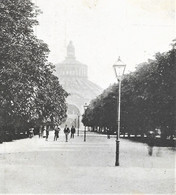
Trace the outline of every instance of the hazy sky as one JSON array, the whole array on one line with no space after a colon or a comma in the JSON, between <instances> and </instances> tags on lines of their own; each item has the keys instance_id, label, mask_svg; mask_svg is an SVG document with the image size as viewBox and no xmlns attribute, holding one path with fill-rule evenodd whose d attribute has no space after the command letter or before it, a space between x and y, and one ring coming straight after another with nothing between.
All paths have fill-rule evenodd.
<instances>
[{"instance_id":1,"label":"hazy sky","mask_svg":"<svg viewBox=\"0 0 176 195\"><path fill-rule=\"evenodd\" d=\"M51 52L49 58L50 62L55 63L61 62L66 57L66 47L69 41L72 40L75 47L77 60L88 65L88 76L90 80L105 88L116 81L112 66L120 55L122 60L127 65L126 72L133 71L136 65L147 60L148 58L152 58L155 53L166 51L170 48L170 44L173 39L176 38L176 17L175 13L176 7L176 0L33 0L44 13L38 16L39 24L36 29L36 33L39 38L44 40L48 45Z\"/></svg>"}]
</instances>

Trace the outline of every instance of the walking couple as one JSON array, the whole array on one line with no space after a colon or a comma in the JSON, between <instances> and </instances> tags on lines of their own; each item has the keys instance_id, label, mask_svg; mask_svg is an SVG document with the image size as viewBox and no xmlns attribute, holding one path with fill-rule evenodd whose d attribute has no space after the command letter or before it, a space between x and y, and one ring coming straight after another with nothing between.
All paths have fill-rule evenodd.
<instances>
[{"instance_id":1,"label":"walking couple","mask_svg":"<svg viewBox=\"0 0 176 195\"><path fill-rule=\"evenodd\" d=\"M70 132L70 130L68 126L67 128L67 124L64 129L65 136L66 140L67 143L68 141L68 136ZM73 125L71 128L71 137L69 138L74 138L75 131L75 127Z\"/></svg>"}]
</instances>

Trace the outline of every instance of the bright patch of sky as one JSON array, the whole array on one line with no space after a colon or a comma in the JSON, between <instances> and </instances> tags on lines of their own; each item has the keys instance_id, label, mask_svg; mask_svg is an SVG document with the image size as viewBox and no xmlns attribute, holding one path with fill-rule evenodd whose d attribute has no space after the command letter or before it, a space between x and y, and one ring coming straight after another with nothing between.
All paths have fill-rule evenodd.
<instances>
[{"instance_id":1,"label":"bright patch of sky","mask_svg":"<svg viewBox=\"0 0 176 195\"><path fill-rule=\"evenodd\" d=\"M163 52L168 50L172 47L170 45L173 39L176 38L176 17L175 13L176 7L176 0L33 0L44 13L38 16L39 24L36 28L36 33L38 37L48 44L50 50L49 61L55 64L63 61L66 55L66 47L70 40L72 40L75 47L77 60L88 65L88 75L89 79L104 88L108 87L112 83L116 82L115 75L112 66L119 56L121 56L122 61L126 63L126 72L134 71L137 64L144 62L149 58L152 58L156 52Z\"/></svg>"}]
</instances>

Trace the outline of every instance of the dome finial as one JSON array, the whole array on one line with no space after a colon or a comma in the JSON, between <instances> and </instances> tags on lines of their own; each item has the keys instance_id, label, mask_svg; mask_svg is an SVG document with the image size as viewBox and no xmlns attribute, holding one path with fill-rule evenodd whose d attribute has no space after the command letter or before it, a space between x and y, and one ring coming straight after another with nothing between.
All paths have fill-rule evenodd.
<instances>
[{"instance_id":1,"label":"dome finial","mask_svg":"<svg viewBox=\"0 0 176 195\"><path fill-rule=\"evenodd\" d=\"M67 47L67 58L75 58L75 49L73 45L72 41L70 41Z\"/></svg>"}]
</instances>

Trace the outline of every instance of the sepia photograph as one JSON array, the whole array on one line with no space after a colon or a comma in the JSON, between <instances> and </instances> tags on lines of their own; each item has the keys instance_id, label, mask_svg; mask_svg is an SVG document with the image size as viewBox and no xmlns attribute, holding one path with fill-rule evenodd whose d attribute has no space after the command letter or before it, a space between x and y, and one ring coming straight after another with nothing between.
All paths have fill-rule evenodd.
<instances>
[{"instance_id":1,"label":"sepia photograph","mask_svg":"<svg viewBox=\"0 0 176 195\"><path fill-rule=\"evenodd\" d=\"M58 194L101 195L105 194L134 195L176 195L176 61L176 0L0 0L0 194Z\"/></svg>"}]
</instances>

